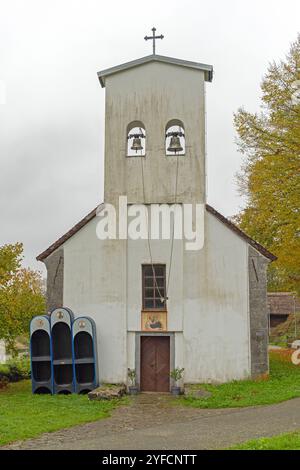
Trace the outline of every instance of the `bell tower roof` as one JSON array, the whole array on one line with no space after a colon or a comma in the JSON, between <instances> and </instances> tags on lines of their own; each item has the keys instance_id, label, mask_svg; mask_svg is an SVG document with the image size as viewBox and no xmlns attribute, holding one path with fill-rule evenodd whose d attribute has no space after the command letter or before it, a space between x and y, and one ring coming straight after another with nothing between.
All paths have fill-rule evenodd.
<instances>
[{"instance_id":1,"label":"bell tower roof","mask_svg":"<svg viewBox=\"0 0 300 470\"><path fill-rule=\"evenodd\" d=\"M205 81L212 82L213 74L213 66L211 65L190 61L164 56L153 54L147 56L128 62L98 72L98 78L102 87L105 87L105 81L108 76L119 73L126 70L146 64L152 62L159 62L183 67L197 70L205 72Z\"/></svg>"}]
</instances>

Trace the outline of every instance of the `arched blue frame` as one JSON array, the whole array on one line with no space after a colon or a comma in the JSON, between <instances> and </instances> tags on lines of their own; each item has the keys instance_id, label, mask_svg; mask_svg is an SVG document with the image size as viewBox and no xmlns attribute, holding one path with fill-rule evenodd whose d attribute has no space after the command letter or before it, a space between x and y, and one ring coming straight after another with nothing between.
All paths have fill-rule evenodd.
<instances>
[{"instance_id":1,"label":"arched blue frame","mask_svg":"<svg viewBox=\"0 0 300 470\"><path fill-rule=\"evenodd\" d=\"M98 387L98 363L97 346L96 327L94 322L91 318L83 316L75 319L72 325L72 331L73 363L73 371L75 391L77 393L87 393Z\"/></svg>"},{"instance_id":2,"label":"arched blue frame","mask_svg":"<svg viewBox=\"0 0 300 470\"><path fill-rule=\"evenodd\" d=\"M52 356L51 331L49 317L42 315L33 318L30 323L30 352L31 370L32 392L35 393L53 393L53 375Z\"/></svg>"},{"instance_id":3,"label":"arched blue frame","mask_svg":"<svg viewBox=\"0 0 300 470\"><path fill-rule=\"evenodd\" d=\"M69 309L65 308L57 308L52 311L50 317L51 333L52 355L53 379L53 393L62 394L68 394L74 392L73 360L72 337L72 324L74 320L73 312Z\"/></svg>"}]
</instances>

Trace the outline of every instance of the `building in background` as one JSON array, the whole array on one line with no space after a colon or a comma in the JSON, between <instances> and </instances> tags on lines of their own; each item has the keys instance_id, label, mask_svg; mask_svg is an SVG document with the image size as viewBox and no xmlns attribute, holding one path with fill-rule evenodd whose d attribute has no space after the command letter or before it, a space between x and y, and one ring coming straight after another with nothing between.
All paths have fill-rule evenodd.
<instances>
[{"instance_id":1,"label":"building in background","mask_svg":"<svg viewBox=\"0 0 300 470\"><path fill-rule=\"evenodd\" d=\"M295 293L289 292L271 292L267 294L268 300L268 304L269 324L271 329L283 323L288 319L289 315L294 315L298 313L300 314L300 300Z\"/></svg>"}]
</instances>

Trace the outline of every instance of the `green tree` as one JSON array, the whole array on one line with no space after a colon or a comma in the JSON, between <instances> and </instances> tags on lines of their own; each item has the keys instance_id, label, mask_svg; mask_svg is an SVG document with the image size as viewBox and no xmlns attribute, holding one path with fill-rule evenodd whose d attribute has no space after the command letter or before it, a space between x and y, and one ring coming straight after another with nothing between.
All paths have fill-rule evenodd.
<instances>
[{"instance_id":1,"label":"green tree","mask_svg":"<svg viewBox=\"0 0 300 470\"><path fill-rule=\"evenodd\" d=\"M0 339L4 339L9 349L13 351L16 337L23 334L28 334L29 324L31 318L35 315L45 313L45 300L42 287L42 281L40 273L27 268L22 268L23 246L20 242L16 244L8 244L0 247Z\"/></svg>"},{"instance_id":2,"label":"green tree","mask_svg":"<svg viewBox=\"0 0 300 470\"><path fill-rule=\"evenodd\" d=\"M254 115L240 108L233 118L238 136L238 146L244 157L242 169L238 177L238 181L240 193L245 196L247 201L245 209L235 217L240 227L256 240L264 245L279 258L269 266L268 278L270 290L296 291L300 294L300 34L296 41L292 44L289 52L284 61L270 64L267 73L263 79L261 86L262 94L261 112Z\"/></svg>"}]
</instances>

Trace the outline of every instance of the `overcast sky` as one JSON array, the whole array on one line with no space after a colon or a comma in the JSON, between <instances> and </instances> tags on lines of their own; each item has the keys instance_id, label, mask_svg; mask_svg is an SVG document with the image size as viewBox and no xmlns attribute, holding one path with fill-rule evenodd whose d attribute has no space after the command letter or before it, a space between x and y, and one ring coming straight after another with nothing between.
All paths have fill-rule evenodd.
<instances>
[{"instance_id":1,"label":"overcast sky","mask_svg":"<svg viewBox=\"0 0 300 470\"><path fill-rule=\"evenodd\" d=\"M237 153L233 125L233 114L240 105L253 112L259 109L260 83L270 61L284 58L291 42L296 39L300 15L300 2L296 0L212 0L208 1L174 0L129 1L73 0L0 0L0 97L4 84L6 89L6 102L0 105L0 213L1 219L0 244L22 241L25 247L25 263L40 270L43 264L35 262L35 256L82 218L102 200L103 186L104 112L104 90L100 86L96 73L100 70L152 53L151 42L145 42L143 38L155 24L158 34L164 34L166 38L157 45L157 53L178 58L212 64L215 71L213 83L207 83L207 128L208 202L227 216L237 212L242 203L237 193L234 177L241 164L241 156Z\"/></svg>"}]
</instances>

